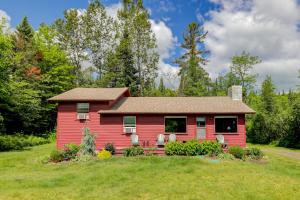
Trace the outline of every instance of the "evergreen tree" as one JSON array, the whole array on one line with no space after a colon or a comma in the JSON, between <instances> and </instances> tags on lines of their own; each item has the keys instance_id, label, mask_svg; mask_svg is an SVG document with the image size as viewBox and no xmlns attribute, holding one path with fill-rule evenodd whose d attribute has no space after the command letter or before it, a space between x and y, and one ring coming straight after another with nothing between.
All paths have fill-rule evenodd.
<instances>
[{"instance_id":1,"label":"evergreen tree","mask_svg":"<svg viewBox=\"0 0 300 200\"><path fill-rule=\"evenodd\" d=\"M272 81L271 76L267 76L265 80L263 81L262 86L261 96L262 98L262 104L264 109L267 113L271 113L275 112L275 87Z\"/></svg>"},{"instance_id":2,"label":"evergreen tree","mask_svg":"<svg viewBox=\"0 0 300 200\"><path fill-rule=\"evenodd\" d=\"M20 24L18 26L17 24L16 30L18 37L22 38L26 42L30 42L32 39L34 35L34 31L32 27L30 25L28 21L28 19L26 15L22 20Z\"/></svg>"},{"instance_id":3,"label":"evergreen tree","mask_svg":"<svg viewBox=\"0 0 300 200\"><path fill-rule=\"evenodd\" d=\"M194 23L189 24L187 29L184 35L184 41L181 46L182 48L186 50L186 53L175 61L179 64L180 70L179 74L181 79L180 81L179 92L180 95L197 96L201 96L208 95L210 90L211 85L211 81L207 72L201 67L206 64L207 60L204 58L204 54L208 52L203 47L204 40L208 32L204 32L202 27L198 23L192 22Z\"/></svg>"}]
</instances>

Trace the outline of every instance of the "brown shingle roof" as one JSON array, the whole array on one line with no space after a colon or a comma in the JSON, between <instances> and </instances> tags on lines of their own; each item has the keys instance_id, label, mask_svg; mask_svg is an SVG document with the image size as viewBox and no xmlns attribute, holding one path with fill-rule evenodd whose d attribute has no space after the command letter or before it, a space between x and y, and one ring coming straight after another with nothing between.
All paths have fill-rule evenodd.
<instances>
[{"instance_id":1,"label":"brown shingle roof","mask_svg":"<svg viewBox=\"0 0 300 200\"><path fill-rule=\"evenodd\" d=\"M156 113L175 114L200 113L209 113L213 114L220 113L218 114L241 113L255 113L255 111L250 108L245 104L241 101L237 100L233 100L229 97L223 97L225 96L221 97L128 97L124 98L117 103L109 110L100 110L99 113L107 114L120 113L130 114L139 113L145 113L152 114Z\"/></svg>"},{"instance_id":2,"label":"brown shingle roof","mask_svg":"<svg viewBox=\"0 0 300 200\"><path fill-rule=\"evenodd\" d=\"M118 98L121 95L129 89L127 88L75 88L73 89L68 91L61 94L48 99L50 101L58 102L59 101L97 101L110 100L114 100Z\"/></svg>"}]
</instances>

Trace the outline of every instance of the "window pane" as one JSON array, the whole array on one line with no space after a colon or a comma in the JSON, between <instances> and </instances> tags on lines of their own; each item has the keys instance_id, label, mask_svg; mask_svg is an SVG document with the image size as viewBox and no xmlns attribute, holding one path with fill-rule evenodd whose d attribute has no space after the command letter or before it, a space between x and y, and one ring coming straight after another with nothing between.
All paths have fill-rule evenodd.
<instances>
[{"instance_id":1,"label":"window pane","mask_svg":"<svg viewBox=\"0 0 300 200\"><path fill-rule=\"evenodd\" d=\"M77 103L77 113L89 113L89 103Z\"/></svg>"},{"instance_id":2,"label":"window pane","mask_svg":"<svg viewBox=\"0 0 300 200\"><path fill-rule=\"evenodd\" d=\"M237 132L237 118L215 118L215 132L223 133L230 132Z\"/></svg>"},{"instance_id":3,"label":"window pane","mask_svg":"<svg viewBox=\"0 0 300 200\"><path fill-rule=\"evenodd\" d=\"M197 127L205 127L206 126L205 117L197 117Z\"/></svg>"},{"instance_id":4,"label":"window pane","mask_svg":"<svg viewBox=\"0 0 300 200\"><path fill-rule=\"evenodd\" d=\"M186 131L186 118L165 118L165 132L168 133L185 133Z\"/></svg>"},{"instance_id":5,"label":"window pane","mask_svg":"<svg viewBox=\"0 0 300 200\"><path fill-rule=\"evenodd\" d=\"M127 127L135 127L136 125L136 117L134 116L125 116L124 119L124 126Z\"/></svg>"}]
</instances>

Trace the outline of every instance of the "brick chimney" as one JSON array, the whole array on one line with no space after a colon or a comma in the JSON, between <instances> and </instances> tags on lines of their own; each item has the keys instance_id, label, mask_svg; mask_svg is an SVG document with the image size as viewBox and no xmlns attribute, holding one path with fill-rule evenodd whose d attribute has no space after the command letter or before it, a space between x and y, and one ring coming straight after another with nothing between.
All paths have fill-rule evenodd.
<instances>
[{"instance_id":1,"label":"brick chimney","mask_svg":"<svg viewBox=\"0 0 300 200\"><path fill-rule=\"evenodd\" d=\"M228 89L228 96L232 98L232 100L238 100L242 101L242 86L236 85L234 85L229 88Z\"/></svg>"}]
</instances>

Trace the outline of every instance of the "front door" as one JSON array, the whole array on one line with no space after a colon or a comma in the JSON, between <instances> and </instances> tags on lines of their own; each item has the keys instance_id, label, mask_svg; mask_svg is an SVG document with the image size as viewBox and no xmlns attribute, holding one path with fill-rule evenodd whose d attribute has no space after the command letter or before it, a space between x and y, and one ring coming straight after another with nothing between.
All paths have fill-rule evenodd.
<instances>
[{"instance_id":1,"label":"front door","mask_svg":"<svg viewBox=\"0 0 300 200\"><path fill-rule=\"evenodd\" d=\"M199 139L203 140L206 139L206 118L204 117L196 117L197 130L196 137L199 141Z\"/></svg>"}]
</instances>

